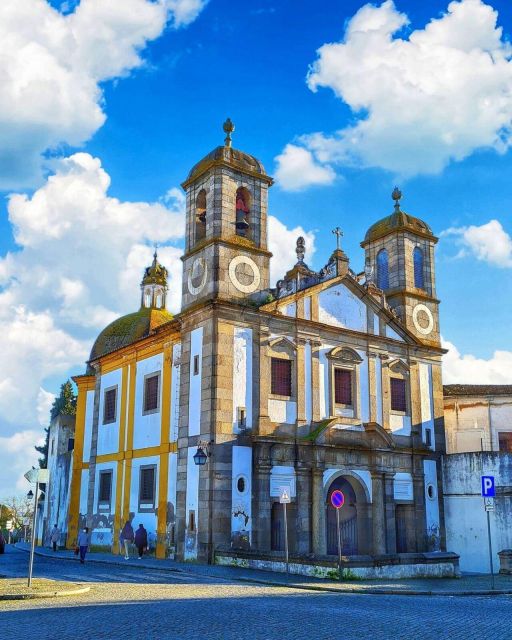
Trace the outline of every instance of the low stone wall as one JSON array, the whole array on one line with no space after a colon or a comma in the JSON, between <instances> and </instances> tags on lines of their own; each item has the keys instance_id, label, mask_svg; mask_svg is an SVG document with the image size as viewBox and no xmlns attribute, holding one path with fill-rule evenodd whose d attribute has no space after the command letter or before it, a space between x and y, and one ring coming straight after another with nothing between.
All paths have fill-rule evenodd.
<instances>
[{"instance_id":1,"label":"low stone wall","mask_svg":"<svg viewBox=\"0 0 512 640\"><path fill-rule=\"evenodd\" d=\"M459 577L460 573L458 564L459 558L455 553L434 552L433 553L401 554L390 556L355 556L344 558L341 577L345 579L393 579L416 578L450 578ZM258 555L243 552L223 551L216 553L215 562L219 565L279 572L286 572L286 565L282 557ZM293 574L319 578L337 578L337 562L330 560L320 560L297 558L290 558L289 567L289 573Z\"/></svg>"}]
</instances>

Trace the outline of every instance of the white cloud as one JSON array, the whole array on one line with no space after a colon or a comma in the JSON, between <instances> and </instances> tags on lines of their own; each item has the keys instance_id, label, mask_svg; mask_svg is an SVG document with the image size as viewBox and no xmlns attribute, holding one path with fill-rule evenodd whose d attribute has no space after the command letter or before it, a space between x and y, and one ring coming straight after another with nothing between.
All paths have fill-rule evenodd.
<instances>
[{"instance_id":1,"label":"white cloud","mask_svg":"<svg viewBox=\"0 0 512 640\"><path fill-rule=\"evenodd\" d=\"M504 229L498 220L493 219L487 223L479 226L472 225L467 227L455 227L447 229L441 233L441 237L455 237L457 244L462 247L456 257L463 257L468 254L472 254L479 260L501 268L512 268L512 238Z\"/></svg>"},{"instance_id":2,"label":"white cloud","mask_svg":"<svg viewBox=\"0 0 512 640\"><path fill-rule=\"evenodd\" d=\"M52 7L45 0L18 0L0 2L0 136L2 143L0 150L0 188L5 189L33 186L40 178L42 155L49 149L57 149L63 144L79 146L89 139L105 120L100 82L124 76L144 64L141 53L147 43L160 35L170 20L176 27L186 25L196 17L206 3L199 0L83 0L67 16Z\"/></svg>"},{"instance_id":3,"label":"white cloud","mask_svg":"<svg viewBox=\"0 0 512 640\"><path fill-rule=\"evenodd\" d=\"M442 18L432 19L424 28L404 34L403 27L408 25L408 17L397 11L393 2L389 0L378 6L364 5L347 24L343 39L339 42L324 44L318 51L318 57L309 70L307 82L310 89L329 88L350 107L356 118L355 122L331 135L320 132L300 137L299 141L321 164L365 167L380 167L402 176L439 173L450 161L460 161L479 149L492 149L503 154L510 145L512 130L512 75L511 48L497 24L497 12L479 0L464 0L450 3Z\"/></svg>"},{"instance_id":4,"label":"white cloud","mask_svg":"<svg viewBox=\"0 0 512 640\"><path fill-rule=\"evenodd\" d=\"M277 165L275 173L278 184L285 190L294 191L300 190L315 185L322 185L331 184L335 178L335 173L332 168L327 165L323 166L317 162L310 151L302 147L292 144L287 144L282 153L275 158Z\"/></svg>"},{"instance_id":5,"label":"white cloud","mask_svg":"<svg viewBox=\"0 0 512 640\"><path fill-rule=\"evenodd\" d=\"M462 355L452 342L442 340L443 347L449 350L443 357L443 384L469 383L474 384L512 384L512 352L500 350L495 351L491 359L487 359L477 358L470 354Z\"/></svg>"},{"instance_id":6,"label":"white cloud","mask_svg":"<svg viewBox=\"0 0 512 640\"><path fill-rule=\"evenodd\" d=\"M295 251L296 241L299 236L303 236L305 240L306 251L305 262L311 264L316 249L315 244L315 235L313 231L306 231L300 226L290 229L274 216L268 216L268 227L269 249L273 255L271 259L271 275L270 273L271 286L274 286L277 280L281 279L285 274L297 261L297 257Z\"/></svg>"},{"instance_id":7,"label":"white cloud","mask_svg":"<svg viewBox=\"0 0 512 640\"><path fill-rule=\"evenodd\" d=\"M37 460L39 455L34 448L35 445L42 445L44 440L44 434L42 430L38 431L30 430L23 430L13 435L5 437L0 436L0 499L27 492L31 487L23 476L32 466L37 466Z\"/></svg>"},{"instance_id":8,"label":"white cloud","mask_svg":"<svg viewBox=\"0 0 512 640\"><path fill-rule=\"evenodd\" d=\"M144 267L151 263L152 242L164 243L182 238L184 227L184 201L180 192L169 190L164 203L123 202L109 196L110 178L97 159L85 153L78 153L57 163L55 172L31 197L21 194L10 195L8 203L9 216L20 251L10 253L0 261L0 351L4 363L0 372L0 422L9 425L9 430L36 423L46 410L45 424L48 420L48 405L53 398L43 388L48 376L67 375L69 368L83 363L99 330L114 319L140 307L139 286ZM180 250L175 247L162 247L159 251L160 259L170 270L170 309L178 311L181 276Z\"/></svg>"}]
</instances>

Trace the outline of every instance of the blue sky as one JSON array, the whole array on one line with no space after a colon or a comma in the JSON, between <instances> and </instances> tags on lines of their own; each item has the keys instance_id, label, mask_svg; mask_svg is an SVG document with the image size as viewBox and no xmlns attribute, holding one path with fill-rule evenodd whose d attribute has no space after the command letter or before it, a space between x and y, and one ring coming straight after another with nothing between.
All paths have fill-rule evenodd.
<instances>
[{"instance_id":1,"label":"blue sky","mask_svg":"<svg viewBox=\"0 0 512 640\"><path fill-rule=\"evenodd\" d=\"M156 240L177 284L180 272L182 200L177 189L194 163L223 140L222 123L228 115L235 123L234 146L257 156L277 179L269 195L270 211L286 228L286 244L275 261L284 266L293 257L294 237L301 231L316 248L309 262L320 269L335 245L331 229L339 224L344 231L343 244L355 271L363 270L363 253L359 245L369 225L392 211L391 191L397 182L404 193L403 210L426 220L441 238L437 248L437 282L443 338L455 347L446 369L450 380L512 382L512 347L508 328L512 312L512 155L508 149L512 109L512 66L508 41L512 32L512 6L505 1L417 2L403 0L390 3L281 1L163 0L52 2L41 0L10 0L0 12L0 36L14 36L6 67L14 87L0 103L0 133L8 150L0 159L1 203L0 216L0 322L6 360L0 383L0 436L17 456L26 451L60 383L71 373L80 372L95 335L110 319L137 307L140 273ZM20 78L35 92L23 94L13 79ZM51 21L46 32L41 26L43 15Z\"/></svg>"}]
</instances>

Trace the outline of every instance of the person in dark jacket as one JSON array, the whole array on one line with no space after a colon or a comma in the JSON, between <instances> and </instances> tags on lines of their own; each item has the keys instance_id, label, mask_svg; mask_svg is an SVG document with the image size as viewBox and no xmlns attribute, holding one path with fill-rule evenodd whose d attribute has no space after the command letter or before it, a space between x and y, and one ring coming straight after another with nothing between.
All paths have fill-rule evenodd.
<instances>
[{"instance_id":1,"label":"person in dark jacket","mask_svg":"<svg viewBox=\"0 0 512 640\"><path fill-rule=\"evenodd\" d=\"M86 527L78 534L77 545L79 549L80 561L83 564L85 561L85 557L90 543L89 536L89 529Z\"/></svg>"},{"instance_id":2,"label":"person in dark jacket","mask_svg":"<svg viewBox=\"0 0 512 640\"><path fill-rule=\"evenodd\" d=\"M128 560L129 558L129 545L134 543L134 532L132 527L130 521L127 521L124 526L120 534L120 542L121 548L125 553L125 559Z\"/></svg>"},{"instance_id":3,"label":"person in dark jacket","mask_svg":"<svg viewBox=\"0 0 512 640\"><path fill-rule=\"evenodd\" d=\"M142 523L139 527L135 533L135 544L138 550L138 559L142 559L144 551L148 546L148 541L147 532Z\"/></svg>"},{"instance_id":4,"label":"person in dark jacket","mask_svg":"<svg viewBox=\"0 0 512 640\"><path fill-rule=\"evenodd\" d=\"M0 554L3 554L5 550L6 541L2 531L0 529Z\"/></svg>"}]
</instances>

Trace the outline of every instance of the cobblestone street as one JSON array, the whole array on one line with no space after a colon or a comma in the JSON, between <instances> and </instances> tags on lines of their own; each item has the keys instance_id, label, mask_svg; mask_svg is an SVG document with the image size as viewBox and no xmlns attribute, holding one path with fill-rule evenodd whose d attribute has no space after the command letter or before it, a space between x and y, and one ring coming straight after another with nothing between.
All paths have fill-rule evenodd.
<instances>
[{"instance_id":1,"label":"cobblestone street","mask_svg":"<svg viewBox=\"0 0 512 640\"><path fill-rule=\"evenodd\" d=\"M244 584L236 581L192 573L174 573L135 567L108 566L91 563L81 566L68 561L35 557L35 576L63 580L86 582L92 586L90 593L61 599L2 602L0 621L4 637L42 635L62 639L82 637L112 639L133 637L182 639L201 638L229 640L314 638L318 640L341 638L345 640L429 639L510 640L512 633L511 596L484 597L390 596L323 593L288 588ZM26 574L28 559L26 552L11 550L0 559L0 574L12 576Z\"/></svg>"}]
</instances>

